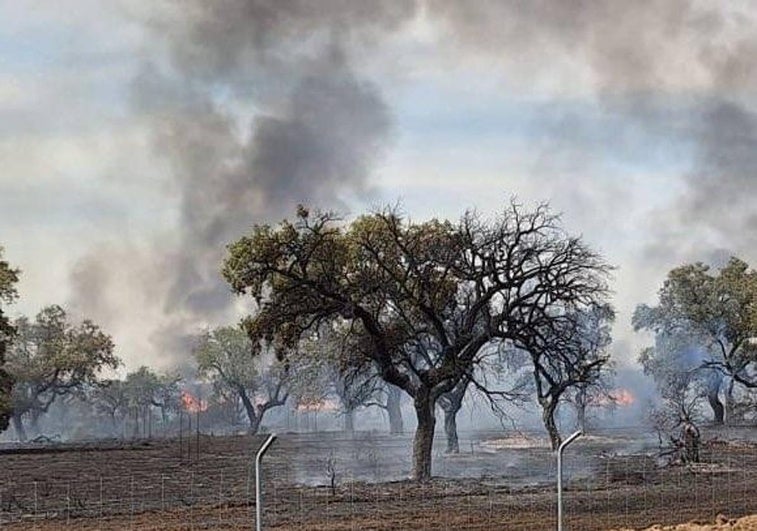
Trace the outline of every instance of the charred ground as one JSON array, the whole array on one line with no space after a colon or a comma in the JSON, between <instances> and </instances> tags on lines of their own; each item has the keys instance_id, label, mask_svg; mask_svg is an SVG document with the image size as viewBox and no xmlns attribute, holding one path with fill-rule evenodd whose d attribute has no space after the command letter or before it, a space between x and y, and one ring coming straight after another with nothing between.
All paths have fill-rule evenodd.
<instances>
[{"instance_id":1,"label":"charred ground","mask_svg":"<svg viewBox=\"0 0 757 531\"><path fill-rule=\"evenodd\" d=\"M546 441L525 434L481 433L463 434L461 455L436 455L435 478L424 485L399 479L409 472L410 463L404 458L409 439L360 433L350 438L341 433L283 434L266 458L265 517L270 529L534 529L554 526L553 459ZM9 529L54 529L68 524L78 529L161 528L250 528L254 522L254 478L251 467L252 457L263 437L202 435L198 457L195 438L189 457L185 441L181 456L177 440L90 443L16 447L3 449L4 475L2 479L0 517ZM572 448L566 464L570 481L566 496L566 521L575 529L606 529L625 526L638 528L657 523L670 524L694 519L711 520L720 513L735 517L757 511L757 436L753 428L732 429L727 437L706 431L701 463L689 466L663 466L654 456L654 439L641 437L632 430L614 430L587 437Z\"/></svg>"}]
</instances>

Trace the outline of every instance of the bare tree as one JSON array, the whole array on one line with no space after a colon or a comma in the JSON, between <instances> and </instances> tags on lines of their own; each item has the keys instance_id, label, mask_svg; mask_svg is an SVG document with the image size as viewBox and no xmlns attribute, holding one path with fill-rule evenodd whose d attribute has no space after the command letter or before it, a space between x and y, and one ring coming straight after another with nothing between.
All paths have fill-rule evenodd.
<instances>
[{"instance_id":1,"label":"bare tree","mask_svg":"<svg viewBox=\"0 0 757 531\"><path fill-rule=\"evenodd\" d=\"M661 403L650 411L650 418L657 433L661 451L661 455L668 457L671 463L684 463L699 462L699 453L700 435L698 425L701 420L701 413L700 409L702 393L701 382L694 371L687 373L675 373L674 377L667 380L665 385L659 388L661 396Z\"/></svg>"},{"instance_id":2,"label":"bare tree","mask_svg":"<svg viewBox=\"0 0 757 531\"><path fill-rule=\"evenodd\" d=\"M319 374L314 380L320 381L323 396L334 395L339 399L345 432L354 433L354 415L360 408L375 407L386 407L381 401L383 383L372 361L359 350L364 347L356 335L352 334L349 326L343 322L333 322L317 329L315 333L300 341L299 345L302 355L298 357L299 362L307 366L307 372Z\"/></svg>"},{"instance_id":3,"label":"bare tree","mask_svg":"<svg viewBox=\"0 0 757 531\"><path fill-rule=\"evenodd\" d=\"M583 386L594 385L609 367L610 324L614 318L614 312L609 305L604 304L582 309L568 307L564 311L551 315L545 313L545 318L532 335L523 337L516 342L516 346L526 351L531 359L536 398L542 409L542 420L549 435L552 448L557 449L562 440L557 426L555 417L558 406L569 391L579 389Z\"/></svg>"},{"instance_id":4,"label":"bare tree","mask_svg":"<svg viewBox=\"0 0 757 531\"><path fill-rule=\"evenodd\" d=\"M508 419L507 406L521 406L528 401L531 389L530 382L522 373L526 359L519 355L511 348L512 342L494 339L479 350L471 372L463 376L455 388L441 395L438 402L444 414L444 430L447 443L446 453L459 453L459 441L457 423L457 418L466 397L470 397L472 405L483 401L501 421Z\"/></svg>"},{"instance_id":5,"label":"bare tree","mask_svg":"<svg viewBox=\"0 0 757 531\"><path fill-rule=\"evenodd\" d=\"M564 402L571 405L575 411L576 415L576 427L585 433L588 428L589 413L593 409L610 409L616 406L618 398L614 392L612 380L614 374L610 363L608 363L598 377L585 382L578 383L564 395Z\"/></svg>"}]
</instances>

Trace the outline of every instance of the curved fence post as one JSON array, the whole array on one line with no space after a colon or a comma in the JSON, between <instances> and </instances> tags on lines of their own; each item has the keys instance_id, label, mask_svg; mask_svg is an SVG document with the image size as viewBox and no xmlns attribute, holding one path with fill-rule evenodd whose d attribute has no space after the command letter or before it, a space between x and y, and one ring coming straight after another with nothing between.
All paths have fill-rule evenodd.
<instances>
[{"instance_id":1,"label":"curved fence post","mask_svg":"<svg viewBox=\"0 0 757 531\"><path fill-rule=\"evenodd\" d=\"M256 531L261 531L262 527L262 502L261 479L261 462L262 458L270 446L276 438L276 434L270 434L269 436L257 452L255 460L255 482L256 504Z\"/></svg>"},{"instance_id":2,"label":"curved fence post","mask_svg":"<svg viewBox=\"0 0 757 531\"><path fill-rule=\"evenodd\" d=\"M565 448L577 438L583 434L581 430L575 432L560 444L557 451L557 527L558 531L563 531L562 520L562 456Z\"/></svg>"}]
</instances>

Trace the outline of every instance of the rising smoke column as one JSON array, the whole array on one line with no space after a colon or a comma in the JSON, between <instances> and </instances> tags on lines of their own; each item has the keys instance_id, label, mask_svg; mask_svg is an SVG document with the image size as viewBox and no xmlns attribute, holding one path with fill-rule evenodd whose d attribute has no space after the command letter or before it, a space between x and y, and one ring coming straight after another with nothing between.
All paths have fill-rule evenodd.
<instances>
[{"instance_id":1,"label":"rising smoke column","mask_svg":"<svg viewBox=\"0 0 757 531\"><path fill-rule=\"evenodd\" d=\"M243 234L255 223L274 222L292 213L297 203L344 209L348 199L370 193L369 173L384 151L391 132L391 116L375 83L361 77L351 63L355 53L371 49L382 35L391 33L413 14L413 2L396 1L372 4L334 1L319 2L279 0L212 3L199 0L166 5L160 16L147 21L164 44L165 56L146 63L132 85L135 111L148 116L156 155L168 162L179 205L179 232L140 252L126 242L117 248L100 248L81 260L73 274L71 305L79 312L99 315L124 335L140 335L149 340L141 345L148 352L124 353L125 358L160 365L183 363L191 348L191 337L206 325L227 324L237 319L233 310L234 298L218 273L226 245ZM150 315L147 323L124 325L128 320L139 321L139 313ZM125 290L140 291L142 296L126 295Z\"/></svg>"},{"instance_id":2,"label":"rising smoke column","mask_svg":"<svg viewBox=\"0 0 757 531\"><path fill-rule=\"evenodd\" d=\"M389 114L375 87L356 78L338 53L329 51L332 55L320 59L295 86L277 114L258 114L252 119L248 142L240 142L234 133L232 120L217 110L206 99L201 106L192 106L162 117L157 134L157 146L170 160L181 193L180 242L170 268L175 277L167 303L204 315L225 309L229 302L228 288L220 282L218 272L224 246L256 223L276 220L291 213L298 202L337 207L342 193L364 193L368 187L367 179L371 167L381 153L389 133Z\"/></svg>"}]
</instances>

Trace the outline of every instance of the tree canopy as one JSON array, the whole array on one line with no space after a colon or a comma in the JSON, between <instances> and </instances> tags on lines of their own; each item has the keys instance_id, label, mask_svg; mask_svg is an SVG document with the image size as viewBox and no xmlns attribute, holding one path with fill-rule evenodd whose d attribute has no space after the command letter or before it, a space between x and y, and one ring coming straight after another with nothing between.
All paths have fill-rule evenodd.
<instances>
[{"instance_id":1,"label":"tree canopy","mask_svg":"<svg viewBox=\"0 0 757 531\"><path fill-rule=\"evenodd\" d=\"M684 265L670 271L659 293L659 304L655 306L640 305L635 311L633 322L636 329L652 331L655 335L655 346L642 352L640 361L648 373L653 374L662 388L671 389L686 383L688 394L708 396L717 422L723 422L723 407L717 398L725 377L730 380L726 393L727 404L731 393L730 383L734 382L748 388L757 388L757 271L749 269L748 263L734 257L719 271L713 272L710 266L700 263Z\"/></svg>"},{"instance_id":2,"label":"tree canopy","mask_svg":"<svg viewBox=\"0 0 757 531\"><path fill-rule=\"evenodd\" d=\"M97 381L100 371L106 368L116 369L120 363L114 352L114 346L111 338L92 322L87 320L76 326L70 323L64 310L59 306L54 305L45 308L31 321L24 317L17 319L14 323L17 335L8 354L7 367L15 381L12 396L14 426L21 437L25 437L22 419L26 416L30 417L33 426L57 398L69 394Z\"/></svg>"},{"instance_id":3,"label":"tree canopy","mask_svg":"<svg viewBox=\"0 0 757 531\"><path fill-rule=\"evenodd\" d=\"M244 323L251 338L277 338L293 345L309 330L343 320L364 345L359 351L373 362L381 378L405 391L413 400L418 422L413 451L413 476L421 481L431 476L431 451L435 423L434 410L440 395L453 389L463 377L471 377L485 347L492 342L511 341L525 343L535 334L548 328L570 312L605 302L608 265L579 238L567 235L545 205L529 211L512 202L496 219L488 220L473 212L466 212L457 224L442 219L414 223L392 208L361 216L348 224L331 213L314 213L301 206L294 222L284 221L276 227L256 225L251 234L231 244L222 272L236 293L252 295L258 308Z\"/></svg>"},{"instance_id":4,"label":"tree canopy","mask_svg":"<svg viewBox=\"0 0 757 531\"><path fill-rule=\"evenodd\" d=\"M242 402L249 421L249 433L257 433L266 412L272 408L283 405L288 397L287 383L288 367L273 356L266 356L260 344L252 341L243 330L237 327L221 327L204 334L194 352L200 375L207 377L217 386L223 387L233 392Z\"/></svg>"},{"instance_id":5,"label":"tree canopy","mask_svg":"<svg viewBox=\"0 0 757 531\"><path fill-rule=\"evenodd\" d=\"M0 245L0 433L8 427L12 405L11 395L12 393L13 379L5 367L7 349L15 330L4 311L4 305L13 303L18 296L16 286L19 279L19 270L11 267L9 263L3 259L3 249Z\"/></svg>"}]
</instances>

